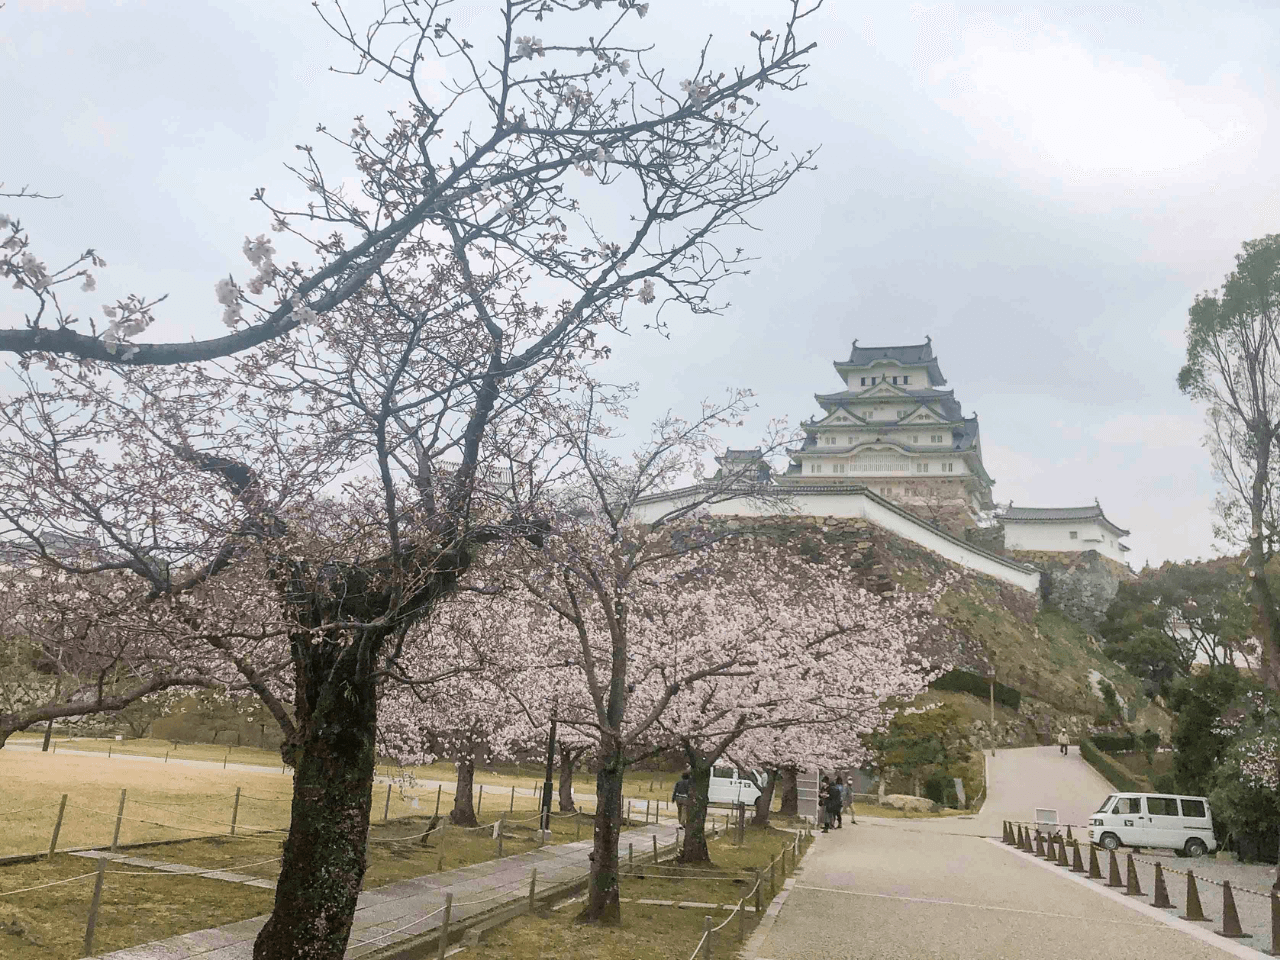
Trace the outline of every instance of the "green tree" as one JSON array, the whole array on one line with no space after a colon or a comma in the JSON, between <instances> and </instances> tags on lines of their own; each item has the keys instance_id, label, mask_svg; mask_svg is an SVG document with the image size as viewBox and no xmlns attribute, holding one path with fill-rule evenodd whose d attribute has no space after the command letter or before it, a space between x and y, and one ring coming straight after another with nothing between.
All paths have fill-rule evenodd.
<instances>
[{"instance_id":1,"label":"green tree","mask_svg":"<svg viewBox=\"0 0 1280 960\"><path fill-rule=\"evenodd\" d=\"M1245 590L1242 566L1236 560L1220 560L1207 563L1165 564L1157 570L1144 573L1138 580L1122 583L1098 630L1106 643L1104 652L1146 682L1148 693L1169 696L1174 681L1189 674L1197 659L1212 665L1235 661L1251 652L1250 627L1252 616Z\"/></svg>"},{"instance_id":2,"label":"green tree","mask_svg":"<svg viewBox=\"0 0 1280 960\"><path fill-rule=\"evenodd\" d=\"M1262 678L1270 689L1280 689L1280 607L1265 571L1280 536L1273 457L1280 432L1280 235L1272 235L1245 243L1221 290L1198 295L1189 312L1187 328L1187 361L1177 377L1180 390L1208 406L1209 444L1216 473L1224 488L1218 499L1219 522L1216 532L1221 536L1247 545L1246 572L1258 624Z\"/></svg>"},{"instance_id":3,"label":"green tree","mask_svg":"<svg viewBox=\"0 0 1280 960\"><path fill-rule=\"evenodd\" d=\"M1179 680L1173 687L1170 705L1175 714L1172 742L1174 750L1174 774L1181 789L1190 794L1207 795L1214 785L1214 773L1222 764L1231 745L1231 738L1220 723L1223 714L1244 690L1247 682L1233 665L1221 665Z\"/></svg>"},{"instance_id":4,"label":"green tree","mask_svg":"<svg viewBox=\"0 0 1280 960\"><path fill-rule=\"evenodd\" d=\"M971 726L955 707L945 704L920 710L899 711L890 722L886 730L871 737L870 745L879 758L881 769L891 769L912 779L914 793L919 795L922 782L934 776L945 777L963 776L972 753Z\"/></svg>"}]
</instances>

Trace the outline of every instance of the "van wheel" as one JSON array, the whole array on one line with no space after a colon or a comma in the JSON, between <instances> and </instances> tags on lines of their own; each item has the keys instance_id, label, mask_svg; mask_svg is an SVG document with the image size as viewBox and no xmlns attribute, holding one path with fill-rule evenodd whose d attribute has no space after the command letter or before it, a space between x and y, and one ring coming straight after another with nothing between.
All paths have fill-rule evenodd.
<instances>
[{"instance_id":1,"label":"van wheel","mask_svg":"<svg viewBox=\"0 0 1280 960\"><path fill-rule=\"evenodd\" d=\"M1200 838L1190 838L1184 846L1184 851L1188 857L1196 858L1205 855L1208 851L1207 845Z\"/></svg>"},{"instance_id":2,"label":"van wheel","mask_svg":"<svg viewBox=\"0 0 1280 960\"><path fill-rule=\"evenodd\" d=\"M1110 851L1114 851L1120 847L1121 843L1117 835L1113 833L1104 833L1100 839L1101 846Z\"/></svg>"}]
</instances>

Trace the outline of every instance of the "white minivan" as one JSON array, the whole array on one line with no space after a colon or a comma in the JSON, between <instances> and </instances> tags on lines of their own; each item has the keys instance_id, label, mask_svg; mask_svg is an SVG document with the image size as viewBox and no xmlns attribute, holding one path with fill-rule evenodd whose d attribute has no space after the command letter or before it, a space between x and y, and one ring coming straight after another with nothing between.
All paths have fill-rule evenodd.
<instances>
[{"instance_id":1,"label":"white minivan","mask_svg":"<svg viewBox=\"0 0 1280 960\"><path fill-rule=\"evenodd\" d=\"M735 805L740 802L753 806L761 791L751 779L739 775L737 768L733 766L718 765L713 768L708 790L708 803L715 805Z\"/></svg>"},{"instance_id":2,"label":"white minivan","mask_svg":"<svg viewBox=\"0 0 1280 960\"><path fill-rule=\"evenodd\" d=\"M1216 850L1211 811L1206 797L1134 793L1118 793L1108 796L1089 821L1088 840L1111 851L1122 846L1172 848L1193 857Z\"/></svg>"}]
</instances>

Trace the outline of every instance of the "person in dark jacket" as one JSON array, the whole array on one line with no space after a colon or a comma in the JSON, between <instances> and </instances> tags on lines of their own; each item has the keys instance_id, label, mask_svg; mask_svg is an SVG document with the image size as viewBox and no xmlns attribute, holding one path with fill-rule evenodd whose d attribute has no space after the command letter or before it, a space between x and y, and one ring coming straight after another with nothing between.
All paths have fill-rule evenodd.
<instances>
[{"instance_id":1,"label":"person in dark jacket","mask_svg":"<svg viewBox=\"0 0 1280 960\"><path fill-rule=\"evenodd\" d=\"M824 806L825 818L823 832L828 832L832 823L839 820L841 808L843 804L843 791L838 787L832 784L828 778L824 776L822 788L820 792L820 801Z\"/></svg>"},{"instance_id":2,"label":"person in dark jacket","mask_svg":"<svg viewBox=\"0 0 1280 960\"><path fill-rule=\"evenodd\" d=\"M843 825L843 811L845 804L845 790L844 781L842 776L837 776L835 781L830 790L836 795L833 799L833 804L835 824L837 829L841 829Z\"/></svg>"},{"instance_id":3,"label":"person in dark jacket","mask_svg":"<svg viewBox=\"0 0 1280 960\"><path fill-rule=\"evenodd\" d=\"M672 801L677 805L678 821L681 826L687 825L691 783L690 773L686 770L673 788Z\"/></svg>"}]
</instances>

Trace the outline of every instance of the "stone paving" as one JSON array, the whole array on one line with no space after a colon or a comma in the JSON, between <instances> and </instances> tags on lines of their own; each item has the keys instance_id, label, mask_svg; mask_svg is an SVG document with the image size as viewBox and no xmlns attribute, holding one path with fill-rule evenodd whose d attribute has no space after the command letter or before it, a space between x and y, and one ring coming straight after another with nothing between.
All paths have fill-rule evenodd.
<instances>
[{"instance_id":1,"label":"stone paving","mask_svg":"<svg viewBox=\"0 0 1280 960\"><path fill-rule=\"evenodd\" d=\"M446 891L453 894L452 922L457 922L527 896L532 869L536 868L538 888L570 881L587 874L591 840L548 846L517 855L390 884L361 893L346 957L350 960L437 928ZM99 960L251 960L253 941L268 918L263 916L100 955ZM623 833L622 844L633 842L638 850L650 848L655 833L661 846L673 843L677 832L674 824L666 821ZM161 862L107 854L121 863L162 869ZM196 867L171 872L200 872Z\"/></svg>"}]
</instances>

